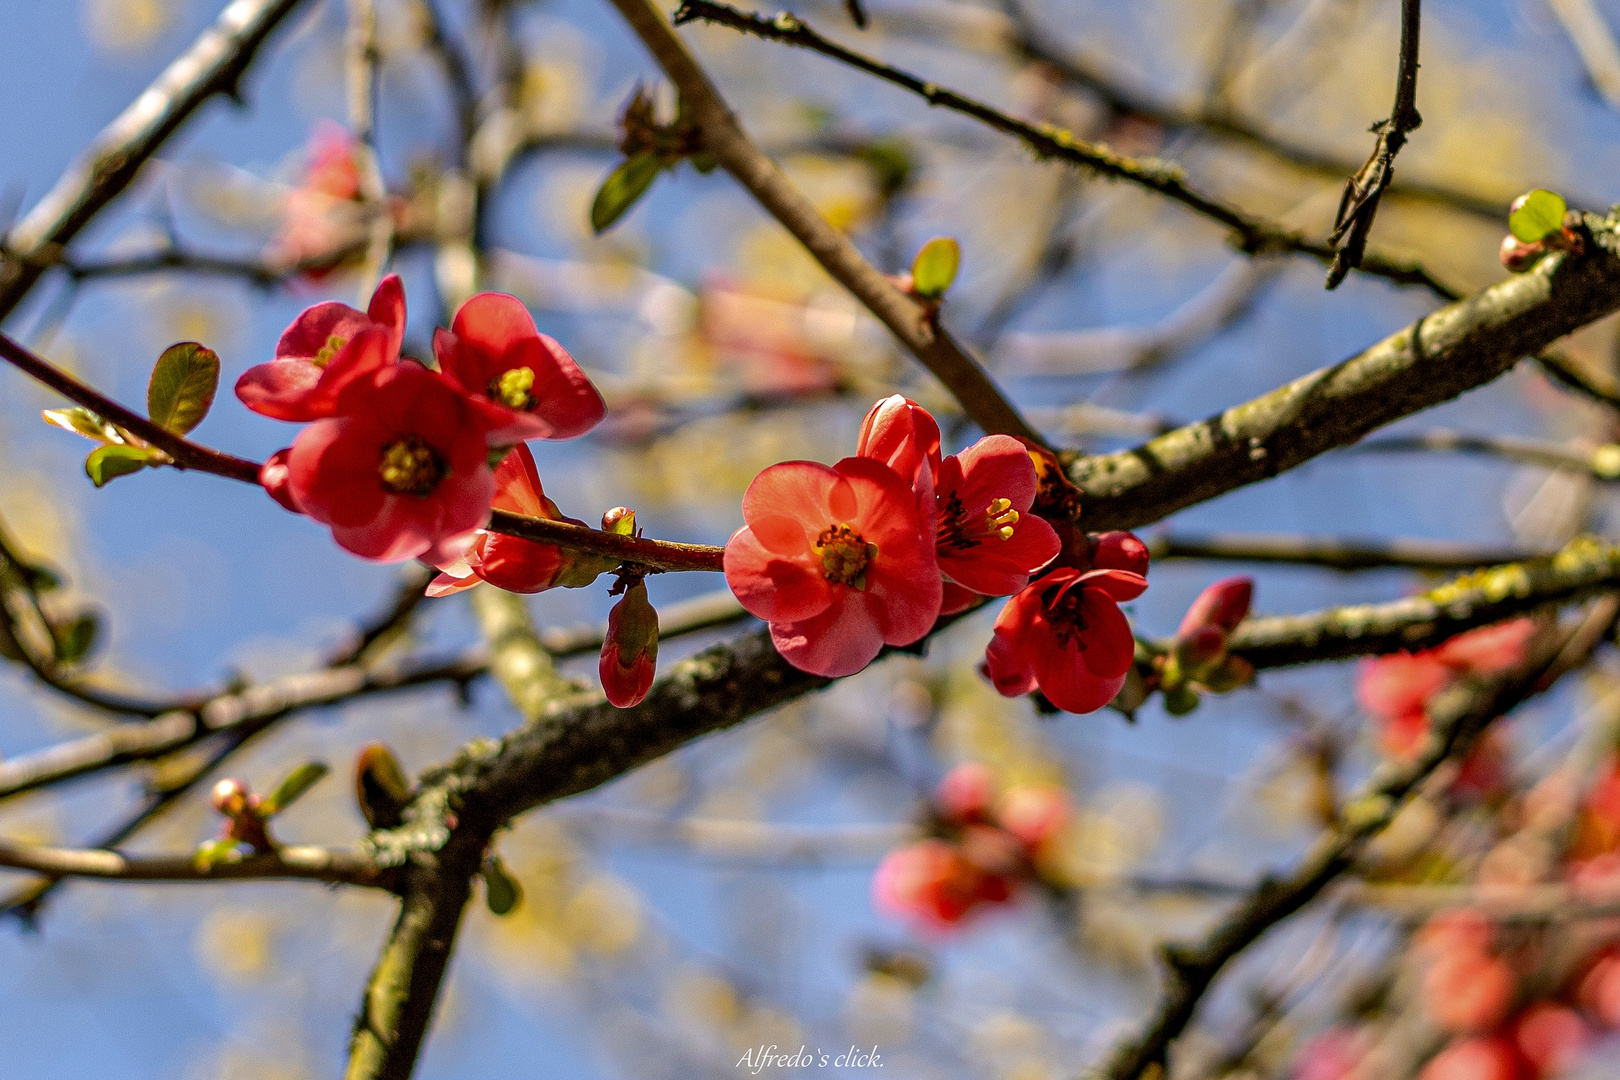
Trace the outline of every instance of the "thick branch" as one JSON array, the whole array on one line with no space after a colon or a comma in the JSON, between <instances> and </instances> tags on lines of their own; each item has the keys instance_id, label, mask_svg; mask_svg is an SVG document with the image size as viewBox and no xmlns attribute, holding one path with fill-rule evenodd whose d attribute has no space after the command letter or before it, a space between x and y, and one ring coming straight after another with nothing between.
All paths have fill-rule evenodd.
<instances>
[{"instance_id":1,"label":"thick branch","mask_svg":"<svg viewBox=\"0 0 1620 1080\"><path fill-rule=\"evenodd\" d=\"M1189 559L1315 566L1341 571L1351 571L1382 568L1400 568L1424 571L1457 571L1538 558L1539 553L1464 543L1406 538L1387 540L1350 540L1327 537L1253 534L1216 534L1203 536L1167 533L1149 539L1149 548L1152 560Z\"/></svg>"},{"instance_id":2,"label":"thick branch","mask_svg":"<svg viewBox=\"0 0 1620 1080\"><path fill-rule=\"evenodd\" d=\"M1620 547L1585 536L1554 555L1480 570L1417 596L1381 604L1332 608L1307 615L1252 617L1239 624L1229 642L1230 649L1260 668L1273 668L1349 657L1428 648L1464 631L1550 606L1581 600L1601 591L1620 591Z\"/></svg>"},{"instance_id":3,"label":"thick branch","mask_svg":"<svg viewBox=\"0 0 1620 1080\"><path fill-rule=\"evenodd\" d=\"M65 172L51 190L7 237L6 247L22 257L0 259L0 320L11 313L43 272L35 258L69 243L104 207L129 186L139 170L169 136L209 98L218 92L240 100L240 79L271 32L297 7L302 0L234 0L210 27L98 136L85 155Z\"/></svg>"},{"instance_id":4,"label":"thick branch","mask_svg":"<svg viewBox=\"0 0 1620 1080\"><path fill-rule=\"evenodd\" d=\"M1613 222L1595 217L1587 219L1596 241L1587 257L1546 259L1529 274L1517 276L1433 313L1352 358L1304 376L1265 395L1127 450L1078 460L1069 474L1086 495L1083 514L1089 530L1139 527L1230 490L1274 476L1328 450L1353 443L1384 424L1442 402L1489 381L1571 331L1620 308L1620 265L1607 248L1614 243Z\"/></svg>"},{"instance_id":5,"label":"thick branch","mask_svg":"<svg viewBox=\"0 0 1620 1080\"><path fill-rule=\"evenodd\" d=\"M684 0L674 17L677 25L700 19L825 55L923 97L930 104L962 113L1021 140L1038 156L1066 161L1106 177L1126 181L1175 201L1233 230L1235 246L1248 253L1287 251L1307 254L1325 262L1336 259L1335 247L1278 227L1191 187L1178 166L1154 159L1136 160L1100 144L1088 142L1050 124L1030 124L979 101L839 45L815 31L797 17L784 12L769 20L710 0ZM1365 272L1400 283L1423 285L1447 300L1458 295L1418 265L1400 264L1375 256L1359 262Z\"/></svg>"},{"instance_id":6,"label":"thick branch","mask_svg":"<svg viewBox=\"0 0 1620 1080\"><path fill-rule=\"evenodd\" d=\"M782 224L832 276L869 309L953 394L969 417L987 433L1001 433L1044 442L1001 393L981 367L921 307L867 261L845 236L834 229L779 168L748 138L701 67L649 0L613 0L614 4L679 91L701 133L704 148Z\"/></svg>"}]
</instances>

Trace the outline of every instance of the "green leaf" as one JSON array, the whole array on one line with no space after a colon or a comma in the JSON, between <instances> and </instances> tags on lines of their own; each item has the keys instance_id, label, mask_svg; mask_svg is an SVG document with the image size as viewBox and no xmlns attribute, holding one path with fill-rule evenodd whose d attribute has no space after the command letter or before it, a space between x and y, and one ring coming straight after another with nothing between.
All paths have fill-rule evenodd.
<instances>
[{"instance_id":1,"label":"green leaf","mask_svg":"<svg viewBox=\"0 0 1620 1080\"><path fill-rule=\"evenodd\" d=\"M640 153L626 159L605 179L594 200L590 212L590 222L595 233L600 235L622 217L647 190L665 164L655 153Z\"/></svg>"},{"instance_id":2,"label":"green leaf","mask_svg":"<svg viewBox=\"0 0 1620 1080\"><path fill-rule=\"evenodd\" d=\"M166 430L181 435L191 431L206 415L213 401L219 380L220 364L216 353L196 342L182 342L171 346L162 353L153 370L148 387L148 413L151 419Z\"/></svg>"},{"instance_id":3,"label":"green leaf","mask_svg":"<svg viewBox=\"0 0 1620 1080\"><path fill-rule=\"evenodd\" d=\"M126 441L115 426L90 410L81 406L74 406L68 408L44 410L41 416L47 423L104 444L120 444Z\"/></svg>"},{"instance_id":4,"label":"green leaf","mask_svg":"<svg viewBox=\"0 0 1620 1080\"><path fill-rule=\"evenodd\" d=\"M1509 229L1517 239L1525 243L1534 243L1560 231L1568 208L1564 199L1556 193L1543 189L1536 189L1515 199L1510 209Z\"/></svg>"},{"instance_id":5,"label":"green leaf","mask_svg":"<svg viewBox=\"0 0 1620 1080\"><path fill-rule=\"evenodd\" d=\"M109 444L98 448L90 453L85 462L85 473L99 489L114 478L136 472L150 463L151 457L149 450L140 447L118 444Z\"/></svg>"},{"instance_id":6,"label":"green leaf","mask_svg":"<svg viewBox=\"0 0 1620 1080\"><path fill-rule=\"evenodd\" d=\"M898 138L884 138L872 142L856 150L855 155L866 163L877 176L880 190L885 198L891 198L907 187L916 169L915 156L908 144Z\"/></svg>"},{"instance_id":7,"label":"green leaf","mask_svg":"<svg viewBox=\"0 0 1620 1080\"><path fill-rule=\"evenodd\" d=\"M283 811L330 771L326 764L319 762L308 762L297 767L284 777L272 792L259 806L260 816L269 817Z\"/></svg>"},{"instance_id":8,"label":"green leaf","mask_svg":"<svg viewBox=\"0 0 1620 1080\"><path fill-rule=\"evenodd\" d=\"M913 289L917 296L928 299L935 299L944 295L954 281L960 262L960 249L956 240L948 237L938 237L928 241L918 253L912 265Z\"/></svg>"},{"instance_id":9,"label":"green leaf","mask_svg":"<svg viewBox=\"0 0 1620 1080\"><path fill-rule=\"evenodd\" d=\"M195 851L192 861L194 866L200 870L206 870L220 863L237 861L239 858L237 841L227 838L218 838L202 842Z\"/></svg>"},{"instance_id":10,"label":"green leaf","mask_svg":"<svg viewBox=\"0 0 1620 1080\"><path fill-rule=\"evenodd\" d=\"M35 593L43 593L59 589L63 583L56 573L47 567L35 565L24 565L19 567L24 576L26 586Z\"/></svg>"},{"instance_id":11,"label":"green leaf","mask_svg":"<svg viewBox=\"0 0 1620 1080\"><path fill-rule=\"evenodd\" d=\"M94 646L99 630L99 621L95 615L86 613L78 616L67 623L52 626L56 660L63 664L73 664L83 659Z\"/></svg>"},{"instance_id":12,"label":"green leaf","mask_svg":"<svg viewBox=\"0 0 1620 1080\"><path fill-rule=\"evenodd\" d=\"M482 872L486 893L486 903L490 911L497 916L506 916L516 909L523 897L522 889L518 882L508 874L499 858L493 856L483 865Z\"/></svg>"}]
</instances>

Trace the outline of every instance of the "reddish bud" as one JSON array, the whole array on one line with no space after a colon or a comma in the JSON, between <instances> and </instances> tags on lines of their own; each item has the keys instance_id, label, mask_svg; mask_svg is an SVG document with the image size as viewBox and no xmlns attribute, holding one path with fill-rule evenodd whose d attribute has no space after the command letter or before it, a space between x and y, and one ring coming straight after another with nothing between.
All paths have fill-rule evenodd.
<instances>
[{"instance_id":1,"label":"reddish bud","mask_svg":"<svg viewBox=\"0 0 1620 1080\"><path fill-rule=\"evenodd\" d=\"M1491 1030L1505 1018L1511 1006L1516 987L1516 978L1507 964L1499 958L1481 952L1461 951L1446 954L1437 959L1426 975L1423 983L1424 999L1429 1013L1439 1027L1459 1033Z\"/></svg>"},{"instance_id":2,"label":"reddish bud","mask_svg":"<svg viewBox=\"0 0 1620 1080\"><path fill-rule=\"evenodd\" d=\"M1179 636L1175 643L1175 660L1180 673L1187 678L1196 678L1205 667L1216 664L1225 653L1227 633L1219 627L1211 625L1195 627Z\"/></svg>"},{"instance_id":3,"label":"reddish bud","mask_svg":"<svg viewBox=\"0 0 1620 1080\"><path fill-rule=\"evenodd\" d=\"M950 823L961 824L984 819L988 813L995 793L995 781L992 771L982 763L966 762L955 767L941 780L934 794L935 805L941 817Z\"/></svg>"},{"instance_id":4,"label":"reddish bud","mask_svg":"<svg viewBox=\"0 0 1620 1080\"><path fill-rule=\"evenodd\" d=\"M1499 262L1511 273L1523 273L1527 271L1549 251L1544 240L1526 244L1510 234L1504 238L1499 251Z\"/></svg>"},{"instance_id":5,"label":"reddish bud","mask_svg":"<svg viewBox=\"0 0 1620 1080\"><path fill-rule=\"evenodd\" d=\"M659 628L657 614L648 599L644 582L636 580L626 588L623 596L610 612L607 636L600 655L599 672L604 691L610 703L619 708L628 708L638 703L646 696L655 675Z\"/></svg>"},{"instance_id":6,"label":"reddish bud","mask_svg":"<svg viewBox=\"0 0 1620 1080\"><path fill-rule=\"evenodd\" d=\"M1019 785L1008 789L997 802L996 817L1003 827L1033 852L1063 829L1069 818L1068 794L1056 785L1038 785Z\"/></svg>"},{"instance_id":7,"label":"reddish bud","mask_svg":"<svg viewBox=\"0 0 1620 1080\"><path fill-rule=\"evenodd\" d=\"M604 513L602 520L602 531L628 536L634 536L636 532L636 520L634 511L624 507L615 507Z\"/></svg>"},{"instance_id":8,"label":"reddish bud","mask_svg":"<svg viewBox=\"0 0 1620 1080\"><path fill-rule=\"evenodd\" d=\"M1003 829L987 825L975 824L966 826L962 831L958 846L961 855L976 867L989 875L1009 879L1015 878L1027 870L1025 852L1018 839Z\"/></svg>"},{"instance_id":9,"label":"reddish bud","mask_svg":"<svg viewBox=\"0 0 1620 1080\"><path fill-rule=\"evenodd\" d=\"M219 780L213 789L211 798L212 804L218 812L227 817L234 818L244 814L249 808L251 795L247 785L242 781L232 778Z\"/></svg>"},{"instance_id":10,"label":"reddish bud","mask_svg":"<svg viewBox=\"0 0 1620 1080\"><path fill-rule=\"evenodd\" d=\"M1215 626L1227 631L1234 629L1248 613L1252 601L1253 578L1238 576L1217 581L1203 590L1188 609L1181 623L1178 634L1184 635L1201 626Z\"/></svg>"},{"instance_id":11,"label":"reddish bud","mask_svg":"<svg viewBox=\"0 0 1620 1080\"><path fill-rule=\"evenodd\" d=\"M291 447L276 451L261 467L259 474L259 481L271 497L286 509L295 513L303 513L289 487L290 473L287 462Z\"/></svg>"},{"instance_id":12,"label":"reddish bud","mask_svg":"<svg viewBox=\"0 0 1620 1080\"><path fill-rule=\"evenodd\" d=\"M1513 1039L1520 1053L1541 1076L1560 1075L1579 1057L1589 1037L1587 1025L1575 1011L1563 1005L1550 1002L1540 1002L1527 1009L1513 1024Z\"/></svg>"},{"instance_id":13,"label":"reddish bud","mask_svg":"<svg viewBox=\"0 0 1620 1080\"><path fill-rule=\"evenodd\" d=\"M914 484L925 467L931 478L938 470L942 461L941 438L938 424L929 412L912 400L896 394L877 402L864 418L858 437L856 455L881 461L892 469L908 483Z\"/></svg>"},{"instance_id":14,"label":"reddish bud","mask_svg":"<svg viewBox=\"0 0 1620 1080\"><path fill-rule=\"evenodd\" d=\"M1149 552L1145 543L1132 533L1125 531L1112 531L1095 536L1092 541L1092 564L1094 569L1121 570L1146 576L1149 568Z\"/></svg>"},{"instance_id":15,"label":"reddish bud","mask_svg":"<svg viewBox=\"0 0 1620 1080\"><path fill-rule=\"evenodd\" d=\"M1593 1022L1609 1030L1620 1028L1620 947L1611 946L1598 954L1589 964L1585 974L1577 981L1575 999Z\"/></svg>"},{"instance_id":16,"label":"reddish bud","mask_svg":"<svg viewBox=\"0 0 1620 1080\"><path fill-rule=\"evenodd\" d=\"M1012 885L1008 879L987 873L963 856L955 846L943 840L929 839L891 851L880 864L873 878L873 900L880 909L937 930L951 930L979 904L1004 902L1012 897Z\"/></svg>"}]
</instances>

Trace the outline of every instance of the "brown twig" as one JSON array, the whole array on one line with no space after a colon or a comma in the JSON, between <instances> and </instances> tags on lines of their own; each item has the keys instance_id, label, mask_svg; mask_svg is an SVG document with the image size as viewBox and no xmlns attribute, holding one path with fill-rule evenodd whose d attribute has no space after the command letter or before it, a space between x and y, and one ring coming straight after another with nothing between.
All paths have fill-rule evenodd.
<instances>
[{"instance_id":1,"label":"brown twig","mask_svg":"<svg viewBox=\"0 0 1620 1080\"><path fill-rule=\"evenodd\" d=\"M986 432L1007 434L1045 444L1041 435L1028 424L977 363L932 316L864 258L849 239L835 229L743 131L710 79L650 0L612 0L620 12L680 92L702 137L704 148L782 224L832 276L866 306L949 390L969 417Z\"/></svg>"},{"instance_id":2,"label":"brown twig","mask_svg":"<svg viewBox=\"0 0 1620 1080\"><path fill-rule=\"evenodd\" d=\"M221 861L205 868L197 866L189 854L170 856L133 856L106 849L71 849L21 844L0 839L0 867L37 872L55 878L75 877L119 881L194 883L208 881L286 879L389 889L395 873L363 855L307 846L284 846L270 853L248 855L237 861Z\"/></svg>"},{"instance_id":3,"label":"brown twig","mask_svg":"<svg viewBox=\"0 0 1620 1080\"><path fill-rule=\"evenodd\" d=\"M1190 559L1317 566L1340 571L1399 568L1431 572L1463 570L1535 559L1543 554L1474 544L1404 538L1389 540L1350 540L1327 537L1253 534L1215 534L1203 536L1165 532L1148 540L1152 560Z\"/></svg>"},{"instance_id":4,"label":"brown twig","mask_svg":"<svg viewBox=\"0 0 1620 1080\"><path fill-rule=\"evenodd\" d=\"M36 258L66 246L102 209L128 187L147 160L206 100L219 93L241 100L241 78L267 38L303 0L234 0L205 32L96 138L87 152L64 173L50 191L6 238L7 250L21 257L0 258L0 320L12 312L44 271Z\"/></svg>"},{"instance_id":5,"label":"brown twig","mask_svg":"<svg viewBox=\"0 0 1620 1080\"><path fill-rule=\"evenodd\" d=\"M1409 134L1421 125L1422 119L1415 106L1421 20L1421 0L1402 0L1401 40L1395 99L1390 116L1372 127L1378 136L1373 152L1361 169L1346 181L1330 241L1336 249L1326 280L1326 289L1336 289L1351 270L1361 266L1365 255L1365 248L1380 201L1393 179L1395 158L1406 142Z\"/></svg>"},{"instance_id":6,"label":"brown twig","mask_svg":"<svg viewBox=\"0 0 1620 1080\"><path fill-rule=\"evenodd\" d=\"M1038 156L1066 161L1107 177L1127 181L1175 201L1231 229L1235 246L1246 254L1297 252L1329 263L1337 257L1334 247L1269 223L1189 186L1179 166L1152 159L1137 160L1048 124L1035 125L1017 119L986 104L846 48L819 34L797 17L784 12L769 20L711 0L684 0L673 17L677 25L696 20L709 21L750 34L817 52L915 93L934 105L957 111L1022 140ZM1403 284L1422 285L1448 301L1459 295L1417 265L1399 264L1376 256L1365 259L1360 270Z\"/></svg>"}]
</instances>

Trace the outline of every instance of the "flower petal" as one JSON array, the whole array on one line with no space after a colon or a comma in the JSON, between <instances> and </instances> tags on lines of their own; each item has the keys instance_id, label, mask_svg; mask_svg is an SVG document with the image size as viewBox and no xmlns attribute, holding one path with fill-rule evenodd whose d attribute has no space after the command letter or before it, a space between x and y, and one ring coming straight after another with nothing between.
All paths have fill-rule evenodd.
<instances>
[{"instance_id":1,"label":"flower petal","mask_svg":"<svg viewBox=\"0 0 1620 1080\"><path fill-rule=\"evenodd\" d=\"M820 615L798 622L772 622L770 628L773 643L780 655L795 667L812 674L833 678L851 675L863 669L876 657L883 647L883 637L868 605L847 602L857 594L850 590L836 590L832 604Z\"/></svg>"},{"instance_id":2,"label":"flower petal","mask_svg":"<svg viewBox=\"0 0 1620 1080\"><path fill-rule=\"evenodd\" d=\"M1088 587L1081 594L1079 608L1085 627L1080 634L1085 664L1096 675L1106 678L1122 676L1129 670L1134 659L1135 641L1128 621L1116 602L1102 590Z\"/></svg>"},{"instance_id":3,"label":"flower petal","mask_svg":"<svg viewBox=\"0 0 1620 1080\"><path fill-rule=\"evenodd\" d=\"M726 544L723 562L727 583L745 610L768 621L793 622L811 618L825 612L833 603L833 588L815 568L802 562L786 559L762 545L750 527L745 526L737 531Z\"/></svg>"}]
</instances>

